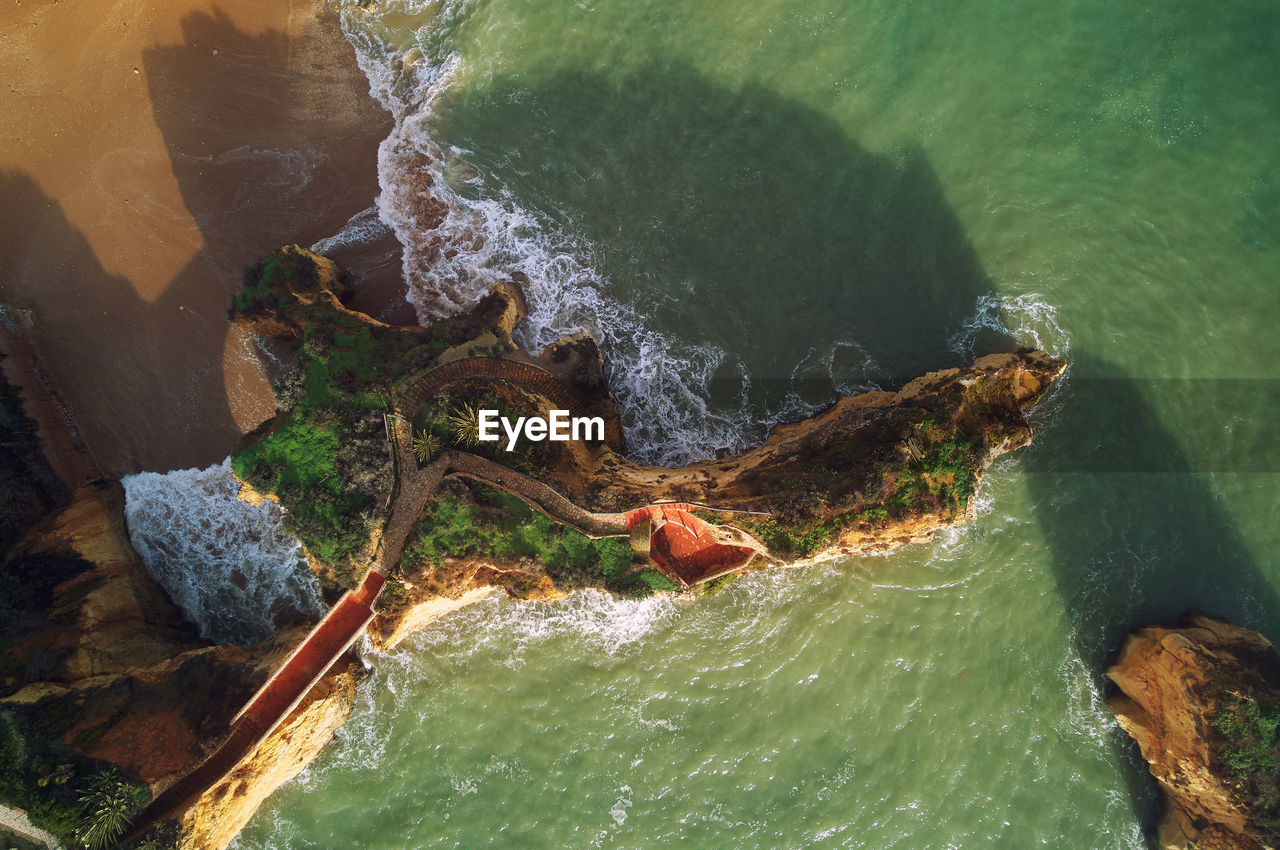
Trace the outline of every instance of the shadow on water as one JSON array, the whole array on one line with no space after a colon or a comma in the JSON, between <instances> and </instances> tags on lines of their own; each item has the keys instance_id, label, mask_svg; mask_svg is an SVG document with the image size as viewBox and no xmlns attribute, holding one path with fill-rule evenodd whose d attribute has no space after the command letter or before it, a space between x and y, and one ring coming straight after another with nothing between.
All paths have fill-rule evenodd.
<instances>
[{"instance_id":1,"label":"shadow on water","mask_svg":"<svg viewBox=\"0 0 1280 850\"><path fill-rule=\"evenodd\" d=\"M718 374L719 404L737 398L740 367L752 377L753 400L773 405L793 387L793 371L807 401L818 404L870 381L888 385L961 360L947 342L992 288L923 151L914 145L879 154L864 149L827 115L757 85L728 89L687 66L668 63L613 78L587 71L500 78L449 92L434 118L436 135L463 148L479 175L457 188L495 198L508 190L519 204L590 240L593 261L619 298L640 305L653 326L698 344L715 344L730 355ZM979 339L981 350L1008 349L1009 339Z\"/></svg>"},{"instance_id":2,"label":"shadow on water","mask_svg":"<svg viewBox=\"0 0 1280 850\"><path fill-rule=\"evenodd\" d=\"M665 64L615 78L584 72L496 79L449 93L435 117L438 136L465 149L479 174L459 189L493 197L508 189L518 203L589 239L597 266L617 293L650 301L653 323L697 342L713 342L739 359L769 403L787 392L793 367L827 357L832 378L807 372L806 399L814 402L867 379L889 384L960 360L949 341L992 287L922 150L908 146L885 153L868 152L827 116L756 85L728 90L687 67ZM1079 654L1099 677L1127 631L1143 625L1174 620L1192 606L1274 635L1280 631L1280 601L1187 452L1158 417L1187 411L1185 386L1133 380L1108 363L1086 356L1076 358L1052 424L1024 462L1062 597L1073 621ZM1136 816L1152 827L1156 813L1151 781L1130 740L1116 731L1116 758L1126 764ZM1231 404L1241 389L1223 384L1200 391L1199 405ZM1009 338L990 335L978 340L977 353L1012 347ZM1196 457L1225 471L1239 471L1211 448ZM1263 463L1280 470L1280 457Z\"/></svg>"},{"instance_id":3,"label":"shadow on water","mask_svg":"<svg viewBox=\"0 0 1280 850\"><path fill-rule=\"evenodd\" d=\"M1210 487L1208 472L1270 471L1275 461L1260 444L1232 456L1186 447L1161 420L1176 421L1189 393L1184 381L1134 379L1114 365L1088 355L1073 357L1071 378L1057 398L1052 421L1023 459L1023 467L1050 553L1058 587L1070 615L1079 654L1099 678L1129 632L1146 625L1174 623L1191 608L1273 635L1280 634L1280 598L1252 558L1245 542ZM1132 739L1117 732L1113 740L1118 757L1126 764L1137 816L1152 830L1157 815L1154 785ZM1241 394L1236 382L1205 382L1190 388L1204 415L1240 407Z\"/></svg>"}]
</instances>

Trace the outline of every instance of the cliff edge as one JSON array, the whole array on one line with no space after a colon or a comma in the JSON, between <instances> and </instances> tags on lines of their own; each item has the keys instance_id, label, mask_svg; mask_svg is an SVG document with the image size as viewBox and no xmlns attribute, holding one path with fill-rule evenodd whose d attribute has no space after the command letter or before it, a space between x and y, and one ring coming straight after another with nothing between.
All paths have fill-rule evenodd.
<instances>
[{"instance_id":1,"label":"cliff edge","mask_svg":"<svg viewBox=\"0 0 1280 850\"><path fill-rule=\"evenodd\" d=\"M588 586L630 595L694 589L747 569L885 551L970 519L978 482L995 457L1030 443L1032 432L1024 414L1062 374L1066 364L1041 351L1023 350L981 357L968 366L931 372L897 389L835 399L829 408L801 421L776 425L763 446L674 468L639 464L627 456L619 408L609 386L609 367L593 338L580 332L563 338L539 352L525 352L511 336L526 314L520 274L497 284L471 310L424 326L391 326L344 306L344 273L328 258L288 245L250 268L229 315L244 331L282 340L294 355L273 384L278 413L232 452L232 467L249 499L271 495L287 510L286 526L305 546L327 598L335 599L375 566L390 577L371 634L383 648L426 621L497 586L520 599L547 599ZM600 423L600 433L578 439L498 442L480 432L482 410L535 420L557 410Z\"/></svg>"},{"instance_id":2,"label":"cliff edge","mask_svg":"<svg viewBox=\"0 0 1280 850\"><path fill-rule=\"evenodd\" d=\"M1271 643L1259 633L1201 615L1191 615L1180 627L1147 627L1129 636L1108 676L1119 691L1108 700L1120 726L1135 739L1167 801L1159 839L1161 848L1208 850L1252 850L1275 847L1280 840L1280 743L1280 659Z\"/></svg>"},{"instance_id":3,"label":"cliff edge","mask_svg":"<svg viewBox=\"0 0 1280 850\"><path fill-rule=\"evenodd\" d=\"M123 487L116 483L80 487L67 507L43 520L4 558L0 576L0 738L0 800L27 810L33 822L71 846L84 823L78 796L105 771L113 771L139 800L166 788L219 744L233 715L307 632L305 625L283 630L254 647L204 643L146 571L125 532ZM223 848L267 796L320 752L349 713L360 667L357 662L339 661L291 716L188 811L180 826L179 845L191 848Z\"/></svg>"}]
</instances>

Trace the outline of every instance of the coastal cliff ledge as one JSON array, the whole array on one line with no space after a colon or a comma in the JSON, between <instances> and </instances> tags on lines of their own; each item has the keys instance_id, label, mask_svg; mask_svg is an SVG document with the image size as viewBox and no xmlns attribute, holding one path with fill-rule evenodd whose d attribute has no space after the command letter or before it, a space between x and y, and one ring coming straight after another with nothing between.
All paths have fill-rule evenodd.
<instances>
[{"instance_id":1,"label":"coastal cliff ledge","mask_svg":"<svg viewBox=\"0 0 1280 850\"><path fill-rule=\"evenodd\" d=\"M1121 728L1135 739L1167 801L1160 829L1159 846L1168 850L1254 850L1278 846L1280 833L1280 659L1270 641L1256 632L1202 615L1192 615L1176 627L1148 627L1131 634L1107 675L1119 690L1108 700Z\"/></svg>"},{"instance_id":2,"label":"coastal cliff ledge","mask_svg":"<svg viewBox=\"0 0 1280 850\"><path fill-rule=\"evenodd\" d=\"M71 847L85 822L78 797L105 772L138 801L169 786L220 743L232 717L308 631L304 625L285 628L256 646L214 645L202 640L151 577L130 542L125 528L123 487L113 482L79 488L66 507L42 520L5 556L0 573L0 795L0 801L26 809L32 821ZM339 661L284 723L187 811L178 829L162 829L163 843L188 848L224 848L261 802L320 752L349 714L359 664Z\"/></svg>"},{"instance_id":3,"label":"coastal cliff ledge","mask_svg":"<svg viewBox=\"0 0 1280 850\"><path fill-rule=\"evenodd\" d=\"M966 367L942 369L912 380L900 389L845 397L806 420L776 425L764 444L734 455L672 468L638 464L628 457L617 403L609 387L607 362L589 334L571 334L539 352L524 352L511 336L526 314L520 275L495 285L470 311L423 326L391 326L345 307L344 273L332 260L290 245L250 268L229 317L246 331L283 340L294 357L273 383L278 414L244 439L231 456L248 498L272 495L287 511L286 527L304 543L328 599L334 600L374 565L389 576L370 632L377 647L391 646L409 631L497 586L518 599L550 599L583 587L629 595L693 589L730 580L742 570L887 551L971 518L977 485L994 457L1030 443L1032 432L1024 414L1061 375L1066 365L1041 351L1025 350L984 356ZM538 418L558 409L600 420L602 431L582 440L521 442L515 449L479 439L478 410Z\"/></svg>"},{"instance_id":4,"label":"coastal cliff ledge","mask_svg":"<svg viewBox=\"0 0 1280 850\"><path fill-rule=\"evenodd\" d=\"M630 460L604 357L590 335L574 334L533 355L520 349L510 336L526 313L519 276L496 285L471 311L424 327L387 325L344 306L343 271L326 258L289 246L252 268L230 314L247 331L288 341L294 356L273 382L278 414L242 441L231 457L246 500L277 499L331 602L374 576L372 595L357 594L378 612L367 628L375 648L386 648L440 616L498 590L524 600L548 600L585 587L633 596L662 592L704 592L747 569L883 551L971 518L976 487L993 458L1031 441L1025 412L1061 374L1065 365L1038 350L989 355L970 365L929 373L898 389L843 398L812 418L776 426L764 444L735 455L667 469ZM218 849L229 843L263 800L319 754L348 716L363 668L343 651L249 748L220 759L246 727L237 712L308 636L305 626L286 628L255 647L213 646L200 639L146 572L125 531L121 486L82 487L67 506L35 527L4 562L8 639L0 651L0 742L6 749L5 799L29 809L35 822L71 843L82 822L77 796L107 769L138 803L150 795L153 806L138 814L137 832L158 828L168 845ZM475 413L483 407L523 416L563 409L601 421L601 431L582 440L525 443L512 453L476 440Z\"/></svg>"}]
</instances>

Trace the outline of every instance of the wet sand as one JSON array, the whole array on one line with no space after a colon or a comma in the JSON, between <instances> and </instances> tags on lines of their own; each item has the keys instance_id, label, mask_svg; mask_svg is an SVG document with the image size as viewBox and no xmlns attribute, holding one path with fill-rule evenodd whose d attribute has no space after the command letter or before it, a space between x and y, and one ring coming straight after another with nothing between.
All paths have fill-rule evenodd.
<instances>
[{"instance_id":1,"label":"wet sand","mask_svg":"<svg viewBox=\"0 0 1280 850\"><path fill-rule=\"evenodd\" d=\"M51 382L58 398L30 405L49 432L69 413L82 448L54 466L74 477L203 466L222 460L241 434L271 415L274 405L251 341L230 329L225 312L248 264L281 243L310 244L339 230L350 217L371 206L377 193L376 150L391 121L375 102L331 11L319 0L287 0L283 3L119 0L96 5L15 0L0 10L0 81L6 119L0 130L0 302L31 317L20 342L1 334L15 362L7 367L32 397ZM364 251L371 279L365 305L383 312L398 298L394 244ZM65 455L71 441L51 439L51 454Z\"/></svg>"}]
</instances>

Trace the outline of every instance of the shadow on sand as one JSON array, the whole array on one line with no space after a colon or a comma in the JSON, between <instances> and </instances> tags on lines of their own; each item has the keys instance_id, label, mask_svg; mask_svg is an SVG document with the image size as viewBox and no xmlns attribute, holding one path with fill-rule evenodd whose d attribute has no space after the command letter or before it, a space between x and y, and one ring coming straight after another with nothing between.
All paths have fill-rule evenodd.
<instances>
[{"instance_id":1,"label":"shadow on sand","mask_svg":"<svg viewBox=\"0 0 1280 850\"><path fill-rule=\"evenodd\" d=\"M197 240L176 227L163 231L184 244L157 244L159 254L185 256L190 240L201 246L153 301L138 294L146 285L107 271L88 239L27 173L0 173L7 214L0 243L0 301L33 311L33 339L105 475L209 465L225 457L247 423L237 423L233 404L268 415L270 397L255 371L249 344L229 332L225 310L241 283L242 269L270 249L292 242L306 244L333 233L371 201L376 188L376 146L389 130L389 120L373 102L331 15L313 20L296 39L275 30L251 35L217 12L189 14L183 21L183 44L150 48L143 58L153 109L185 207L200 228ZM155 198L132 198L133 209L114 198L102 198L105 239L157 239L146 214L172 217L182 212L157 209ZM108 162L130 162L130 151L93 151L94 161L67 167L104 167Z\"/></svg>"}]
</instances>

